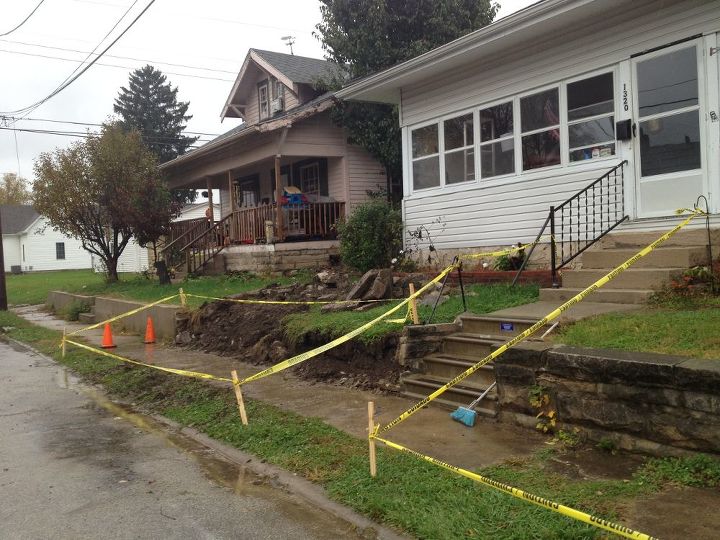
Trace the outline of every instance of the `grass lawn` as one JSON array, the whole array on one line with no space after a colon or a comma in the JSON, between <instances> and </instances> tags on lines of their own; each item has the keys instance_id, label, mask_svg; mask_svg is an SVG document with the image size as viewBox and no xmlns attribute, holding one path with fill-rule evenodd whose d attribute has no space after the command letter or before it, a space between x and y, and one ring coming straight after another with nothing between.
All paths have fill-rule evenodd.
<instances>
[{"instance_id":1,"label":"grass lawn","mask_svg":"<svg viewBox=\"0 0 720 540\"><path fill-rule=\"evenodd\" d=\"M554 341L576 346L621 349L625 350L660 353L710 359L720 359L720 298L709 296L694 298L665 298L636 312L609 314L582 320L564 329L554 337Z\"/></svg>"},{"instance_id":2,"label":"grass lawn","mask_svg":"<svg viewBox=\"0 0 720 540\"><path fill-rule=\"evenodd\" d=\"M321 313L319 306L313 306L309 312L289 315L283 320L287 337L292 340L299 340L301 336L309 332L318 332L331 339L344 334L379 316L399 302L389 302L364 312L347 311L332 313ZM482 314L535 301L539 293L539 287L535 285L519 285L515 287L505 284L490 284L486 285L471 285L465 288L468 311L478 314ZM453 321L463 310L462 300L460 296L453 296L444 303L438 306L433 321L437 323ZM402 328L399 324L381 322L357 338L365 341L371 341ZM419 317L421 321L426 321L430 316L433 306L418 306ZM405 316L407 309L404 307L388 318L399 319Z\"/></svg>"},{"instance_id":3,"label":"grass lawn","mask_svg":"<svg viewBox=\"0 0 720 540\"><path fill-rule=\"evenodd\" d=\"M177 293L181 286L186 292L207 296L221 297L230 294L243 292L260 288L272 282L289 283L296 279L307 279L303 275L293 278L265 278L241 275L219 276L210 276L193 279L176 284L162 286L155 280L149 280L139 274L121 274L119 282L110 284L106 283L103 275L89 270L73 270L69 271L38 272L7 276L8 299L10 304L45 304L49 290L57 290L90 295L102 295L125 298L149 302ZM190 305L199 305L204 301L196 299L189 299ZM173 303L179 303L179 299L174 299Z\"/></svg>"},{"instance_id":4,"label":"grass lawn","mask_svg":"<svg viewBox=\"0 0 720 540\"><path fill-rule=\"evenodd\" d=\"M608 538L607 533L519 500L423 462L411 456L383 448L378 449L378 477L372 480L368 472L367 441L353 437L317 419L303 417L256 400L246 400L251 425L244 427L240 424L234 397L231 390L145 368L130 366L77 349L70 349L65 359L60 359L57 345L61 334L28 323L11 313L3 312L0 316L0 327L11 327L9 335L32 345L66 365L88 382L103 385L110 394L137 404L145 410L167 416L184 425L191 425L214 438L253 454L323 486L332 498L359 511L377 521L393 525L417 537L438 539L471 538L519 539L528 538ZM509 483L538 495L611 519L621 517L624 508L639 496L661 490L670 483L712 487L720 485L720 461L704 456L681 459L651 459L634 476L624 480L577 480L549 470L547 460L555 450L549 448L528 459L512 461L478 471L492 479Z\"/></svg>"}]
</instances>

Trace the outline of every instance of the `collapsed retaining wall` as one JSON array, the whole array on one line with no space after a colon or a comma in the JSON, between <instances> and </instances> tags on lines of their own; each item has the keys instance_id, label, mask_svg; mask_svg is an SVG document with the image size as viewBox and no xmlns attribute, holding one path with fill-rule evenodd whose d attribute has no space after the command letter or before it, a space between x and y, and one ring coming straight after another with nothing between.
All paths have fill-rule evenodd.
<instances>
[{"instance_id":1,"label":"collapsed retaining wall","mask_svg":"<svg viewBox=\"0 0 720 540\"><path fill-rule=\"evenodd\" d=\"M498 387L498 402L501 420L535 427L537 411L530 406L528 392L531 387L541 387L550 397L550 406L556 410L560 429L578 428L591 441L611 441L617 448L659 455L681 454L690 451L720 453L720 361L655 354L567 347L538 347L511 350L496 361L495 370Z\"/></svg>"},{"instance_id":2,"label":"collapsed retaining wall","mask_svg":"<svg viewBox=\"0 0 720 540\"><path fill-rule=\"evenodd\" d=\"M242 246L233 246L225 249L221 254L224 258L226 271L244 271L262 274L325 266L329 263L330 257L337 256L339 252L339 241L318 241L316 242L291 242L266 245L262 244Z\"/></svg>"}]
</instances>

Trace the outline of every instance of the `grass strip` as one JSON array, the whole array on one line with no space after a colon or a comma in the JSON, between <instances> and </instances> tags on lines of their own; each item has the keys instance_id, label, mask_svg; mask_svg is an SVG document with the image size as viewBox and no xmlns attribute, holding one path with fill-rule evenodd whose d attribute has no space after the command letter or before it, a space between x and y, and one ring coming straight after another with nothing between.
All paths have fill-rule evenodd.
<instances>
[{"instance_id":1,"label":"grass strip","mask_svg":"<svg viewBox=\"0 0 720 540\"><path fill-rule=\"evenodd\" d=\"M62 360L58 347L59 333L29 323L11 313L0 312L0 325L10 337L26 342L70 368L88 382L102 385L111 395L128 400L151 412L164 415L184 425L192 426L214 438L241 449L322 485L332 498L378 521L398 527L420 538L446 539L463 538L497 538L502 539L555 538L568 539L605 537L602 531L504 495L405 455L378 448L378 478L371 479L368 472L367 441L353 437L315 418L304 417L256 400L246 401L251 422L249 427L241 426L231 390L143 368L133 367L74 348ZM539 495L609 519L617 519L633 497L655 491L670 483L711 486L720 484L720 462L703 456L699 461L650 460L631 480L576 481L543 468L548 451L534 457L482 469L481 474L525 489Z\"/></svg>"}]
</instances>

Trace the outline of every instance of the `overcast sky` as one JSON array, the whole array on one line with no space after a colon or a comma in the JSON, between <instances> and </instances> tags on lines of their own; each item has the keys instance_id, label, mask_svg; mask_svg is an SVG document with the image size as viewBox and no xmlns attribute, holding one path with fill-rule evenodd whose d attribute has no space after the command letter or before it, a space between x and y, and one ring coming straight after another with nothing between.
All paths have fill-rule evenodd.
<instances>
[{"instance_id":1,"label":"overcast sky","mask_svg":"<svg viewBox=\"0 0 720 540\"><path fill-rule=\"evenodd\" d=\"M31 119L46 119L99 124L112 115L113 102L121 86L126 85L129 72L148 63L160 68L179 89L180 100L189 101L193 118L188 124L188 131L217 134L236 126L240 120L230 119L220 123L220 112L248 48L290 52L281 38L290 34L295 37L294 54L319 58L323 56L322 48L312 33L320 18L318 0L157 0L145 14L102 59L64 91L45 103L14 126L20 129L47 129L84 132L89 126L53 123ZM20 29L0 39L0 115L28 106L45 97L57 87L98 44L129 7L134 7L98 50L102 50L147 4L149 0L45 0L38 10ZM33 162L40 152L67 146L73 137L0 130L0 172L19 172L28 179L33 179ZM0 5L0 34L7 32L25 18L40 0L4 0ZM531 4L536 0L501 0L500 18Z\"/></svg>"}]
</instances>

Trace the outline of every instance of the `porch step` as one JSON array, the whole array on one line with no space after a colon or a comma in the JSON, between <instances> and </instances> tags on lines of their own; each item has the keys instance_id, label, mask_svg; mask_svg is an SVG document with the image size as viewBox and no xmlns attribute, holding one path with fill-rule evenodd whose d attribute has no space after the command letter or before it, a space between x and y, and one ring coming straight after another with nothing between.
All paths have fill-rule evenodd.
<instances>
[{"instance_id":1,"label":"porch step","mask_svg":"<svg viewBox=\"0 0 720 540\"><path fill-rule=\"evenodd\" d=\"M667 226L651 232L626 232L620 231L611 233L598 241L597 247L602 248L639 248L644 247L655 241L658 237L676 222L670 220ZM694 229L685 229L680 231L662 243L663 248L670 247L692 247L705 246L707 243L707 230L703 227ZM713 245L717 245L720 240L720 230L716 228L711 230L711 237ZM695 222L699 222L702 218L696 218Z\"/></svg>"},{"instance_id":2,"label":"porch step","mask_svg":"<svg viewBox=\"0 0 720 540\"><path fill-rule=\"evenodd\" d=\"M422 370L425 375L439 377L445 380L450 380L462 373L479 361L480 357L457 355L452 355L439 353L425 357L422 361ZM495 381L494 368L491 363L482 367L464 381L480 386L487 387Z\"/></svg>"},{"instance_id":3,"label":"porch step","mask_svg":"<svg viewBox=\"0 0 720 540\"><path fill-rule=\"evenodd\" d=\"M595 291L588 296L587 301L599 303L636 304L644 304L655 291L647 289L611 289L604 287ZM564 287L559 289L551 288L546 288L540 289L539 301L543 301L554 302L559 304L572 298L585 288L572 288Z\"/></svg>"},{"instance_id":4,"label":"porch step","mask_svg":"<svg viewBox=\"0 0 720 540\"><path fill-rule=\"evenodd\" d=\"M523 332L532 326L537 321L529 318L513 317L483 316L464 314L460 316L463 333L468 334L477 334L489 336L497 336L503 340L511 338Z\"/></svg>"},{"instance_id":5,"label":"porch step","mask_svg":"<svg viewBox=\"0 0 720 540\"><path fill-rule=\"evenodd\" d=\"M481 359L489 354L500 346L503 340L499 340L490 336L485 336L476 334L462 333L455 333L443 338L442 351L445 355L476 358Z\"/></svg>"},{"instance_id":6,"label":"porch step","mask_svg":"<svg viewBox=\"0 0 720 540\"><path fill-rule=\"evenodd\" d=\"M658 248L651 253L637 261L632 268L688 268L707 263L707 249L703 246L682 246L678 247L664 247ZM591 249L582 254L582 269L612 269L626 261L637 253L638 249L634 248L609 248L599 250Z\"/></svg>"},{"instance_id":7,"label":"porch step","mask_svg":"<svg viewBox=\"0 0 720 540\"><path fill-rule=\"evenodd\" d=\"M636 268L632 267L621 273L611 281L610 286L615 289L659 289L665 284L683 273L684 268ZM562 281L563 287L574 288L584 288L590 285L607 274L610 270L602 269L583 269L579 270L562 270Z\"/></svg>"},{"instance_id":8,"label":"porch step","mask_svg":"<svg viewBox=\"0 0 720 540\"><path fill-rule=\"evenodd\" d=\"M84 313L79 313L78 316L78 322L84 324L93 324L96 322L95 319L95 314L91 312L88 312Z\"/></svg>"},{"instance_id":9,"label":"porch step","mask_svg":"<svg viewBox=\"0 0 720 540\"><path fill-rule=\"evenodd\" d=\"M465 381L450 388L439 397L432 401L431 404L453 411L460 406L466 406L480 395L488 387L471 384ZM448 380L438 377L421 374L405 376L401 380L403 395L414 400L421 400L431 393L446 384ZM497 394L495 388L478 404L475 410L480 415L491 418L497 417Z\"/></svg>"}]
</instances>

